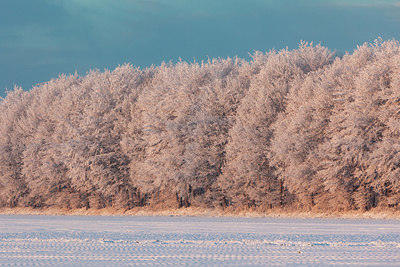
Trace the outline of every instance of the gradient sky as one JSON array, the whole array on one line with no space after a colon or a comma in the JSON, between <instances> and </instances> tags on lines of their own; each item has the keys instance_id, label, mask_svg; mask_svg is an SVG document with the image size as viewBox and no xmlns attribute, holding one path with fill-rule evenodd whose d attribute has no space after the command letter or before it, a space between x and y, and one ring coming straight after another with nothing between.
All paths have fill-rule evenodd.
<instances>
[{"instance_id":1,"label":"gradient sky","mask_svg":"<svg viewBox=\"0 0 400 267\"><path fill-rule=\"evenodd\" d=\"M49 0L5 0L0 3L0 96L4 96L6 88L10 90L17 85L28 91L33 85L55 78L61 73L73 73L77 71L81 76L91 69L112 69L121 64L129 62L136 66L145 67L153 64L158 65L163 61L176 61L180 58L187 61L199 61L214 57L246 57L255 50L266 51L271 49L296 48L301 40L312 41L343 52L347 51L352 52L359 43L371 42L378 37L385 39L400 39L400 0L245 0Z\"/></svg>"}]
</instances>

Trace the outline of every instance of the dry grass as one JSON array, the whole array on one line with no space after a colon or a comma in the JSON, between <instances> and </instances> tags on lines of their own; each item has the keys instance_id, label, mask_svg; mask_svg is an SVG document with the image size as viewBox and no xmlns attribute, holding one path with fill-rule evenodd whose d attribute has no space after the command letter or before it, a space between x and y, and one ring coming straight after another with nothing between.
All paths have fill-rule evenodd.
<instances>
[{"instance_id":1,"label":"dry grass","mask_svg":"<svg viewBox=\"0 0 400 267\"><path fill-rule=\"evenodd\" d=\"M210 209L190 207L189 208L169 209L162 209L164 210L142 207L129 210L119 210L111 208L97 209L64 209L48 208L44 209L22 208L0 208L0 214L15 215L74 215L89 216L91 215L106 216L188 216L219 217L236 217L259 218L267 217L272 218L335 218L358 219L400 219L400 211L380 210L373 210L365 212L356 211L336 212L321 212L305 211L271 210L266 212L262 212L246 209L237 210L229 209Z\"/></svg>"}]
</instances>

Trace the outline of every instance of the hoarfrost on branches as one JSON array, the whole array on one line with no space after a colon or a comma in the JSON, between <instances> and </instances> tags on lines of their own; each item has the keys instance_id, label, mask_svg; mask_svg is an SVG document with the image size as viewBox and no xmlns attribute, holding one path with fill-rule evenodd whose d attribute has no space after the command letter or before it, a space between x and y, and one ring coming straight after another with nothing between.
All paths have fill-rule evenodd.
<instances>
[{"instance_id":1,"label":"hoarfrost on branches","mask_svg":"<svg viewBox=\"0 0 400 267\"><path fill-rule=\"evenodd\" d=\"M120 66L113 71L92 71L85 76L65 75L24 92L21 88L15 88L0 103L0 207L14 207L103 208L130 209L137 206L174 207L256 207L264 209L295 207L300 209L367 210L377 207L390 209L400 207L400 142L400 46L398 41L378 41L373 44L364 44L352 53L337 58L328 48L303 42L297 50L271 51L267 53L255 52L249 62L239 58L215 59L200 63L164 63L160 66L140 69L128 64Z\"/></svg>"}]
</instances>

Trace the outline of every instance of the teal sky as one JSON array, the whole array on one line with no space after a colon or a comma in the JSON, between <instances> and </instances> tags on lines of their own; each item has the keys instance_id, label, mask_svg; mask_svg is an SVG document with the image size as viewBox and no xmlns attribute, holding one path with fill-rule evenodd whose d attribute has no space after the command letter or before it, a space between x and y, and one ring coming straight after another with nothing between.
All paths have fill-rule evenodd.
<instances>
[{"instance_id":1,"label":"teal sky","mask_svg":"<svg viewBox=\"0 0 400 267\"><path fill-rule=\"evenodd\" d=\"M0 96L4 96L6 88L13 89L14 85L22 86L24 90L28 90L35 84L47 81L63 73L75 73L84 74L91 69L112 69L121 64L128 62L140 67L146 67L152 64L158 65L163 61L176 61L180 58L187 61L204 60L208 57L246 57L255 50L267 51L273 48L278 50L287 46L291 49L296 48L301 40L312 41L340 51L353 51L357 45L366 42L371 42L378 37L385 39L400 39L400 1L388 0L263 0L116 0L4 0L0 5Z\"/></svg>"}]
</instances>

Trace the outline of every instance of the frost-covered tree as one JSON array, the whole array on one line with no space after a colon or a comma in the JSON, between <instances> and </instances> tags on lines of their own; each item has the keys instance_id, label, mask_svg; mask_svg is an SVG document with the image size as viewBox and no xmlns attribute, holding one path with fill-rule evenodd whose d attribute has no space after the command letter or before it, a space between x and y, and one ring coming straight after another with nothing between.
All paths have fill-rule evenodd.
<instances>
[{"instance_id":1,"label":"frost-covered tree","mask_svg":"<svg viewBox=\"0 0 400 267\"><path fill-rule=\"evenodd\" d=\"M30 99L29 94L25 92L20 88L15 88L15 90L8 93L6 98L1 100L0 107L0 178L0 205L12 207L19 205L21 201L29 191L21 174L22 162L22 154L25 148L24 143L21 141L25 139L23 133L19 128L18 121L22 119L26 116L26 108L29 104Z\"/></svg>"},{"instance_id":2,"label":"frost-covered tree","mask_svg":"<svg viewBox=\"0 0 400 267\"><path fill-rule=\"evenodd\" d=\"M194 112L193 117L189 123L192 128L192 134L190 139L185 145L185 152L184 154L186 178L189 184L189 191L191 202L197 201L196 204L199 205L199 200L195 197L206 194L206 198L199 198L203 204L211 205L217 196L213 186L217 179L221 174L226 158L225 148L228 141L228 133L233 124L237 108L248 89L250 84L250 80L253 74L251 66L243 61L227 59L228 60L208 62L207 70L212 74L213 78L210 84L202 87L198 97L193 106Z\"/></svg>"},{"instance_id":3,"label":"frost-covered tree","mask_svg":"<svg viewBox=\"0 0 400 267\"><path fill-rule=\"evenodd\" d=\"M284 180L290 191L296 195L298 203L301 207L311 207L315 205L323 209L368 209L377 205L377 190L375 186L377 181L383 191L388 192L387 185L392 183L383 182L387 174L381 176L376 167L378 162L384 165L388 164L381 150L376 148L385 142L382 135L387 127L382 114L384 103L388 103L387 98L393 91L390 84L398 51L398 43L393 41L371 46L366 44L360 47L351 55L346 55L341 59L337 59L333 64L322 71L306 78L301 86L302 90L294 90L289 97L287 110L278 120L274 126L276 133L272 143L273 161L278 168L279 176ZM380 159L373 163L372 159Z\"/></svg>"},{"instance_id":4,"label":"frost-covered tree","mask_svg":"<svg viewBox=\"0 0 400 267\"><path fill-rule=\"evenodd\" d=\"M224 168L224 175L219 182L225 193L233 203L238 205L259 206L270 208L282 206L286 200L287 195L281 181L275 173L275 166L270 164L270 141L274 134L271 126L281 112L285 111L286 103L286 97L290 90L310 72L315 71L331 62L332 54L328 49L321 46L313 46L303 42L298 50L290 51L286 49L279 52L273 51L264 55L257 52L253 57L253 62L263 62L259 67L259 72L251 81L251 85L237 112L236 122L229 133L230 137L227 149L227 162Z\"/></svg>"},{"instance_id":5,"label":"frost-covered tree","mask_svg":"<svg viewBox=\"0 0 400 267\"><path fill-rule=\"evenodd\" d=\"M230 117L240 99L244 94L249 83L249 78L240 60L226 59L228 60L215 60L200 64L190 64L183 62L176 65L164 64L156 70L154 76L145 91L139 96L137 109L140 114L142 126L141 133L141 146L144 151L143 157L136 162L131 177L140 189L155 196L165 192L176 193L178 204L186 206L193 202L195 197L204 195L210 189L216 178L221 172L222 165L224 161L224 147L226 143Z\"/></svg>"},{"instance_id":6,"label":"frost-covered tree","mask_svg":"<svg viewBox=\"0 0 400 267\"><path fill-rule=\"evenodd\" d=\"M368 209L378 205L378 194L386 194L396 187L397 181L396 167L397 162L395 144L390 136L397 130L395 124L390 124L396 117L392 111L397 97L398 87L394 86L392 81L397 76L399 48L398 42L394 41L382 43L378 42L373 45L365 45L361 47L342 64L353 69L351 76L352 81L345 84L352 85L345 94L341 105L336 105L331 121L330 130L331 139L322 147L321 154L325 154L324 161L323 174L326 188L340 197L344 195L347 200L347 208ZM337 203L336 199L332 197L331 204ZM387 172L388 167L391 171Z\"/></svg>"}]
</instances>

